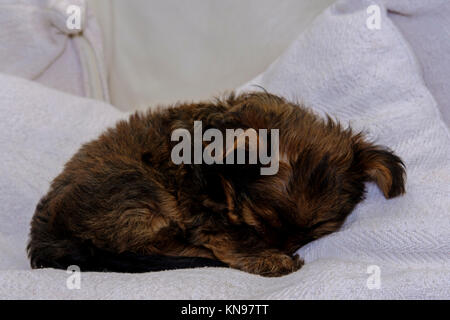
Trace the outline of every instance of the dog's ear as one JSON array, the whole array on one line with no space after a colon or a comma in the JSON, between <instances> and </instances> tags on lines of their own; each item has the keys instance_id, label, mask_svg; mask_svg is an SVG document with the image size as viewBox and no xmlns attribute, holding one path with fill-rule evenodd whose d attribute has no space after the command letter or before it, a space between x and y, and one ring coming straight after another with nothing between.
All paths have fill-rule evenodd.
<instances>
[{"instance_id":1,"label":"dog's ear","mask_svg":"<svg viewBox=\"0 0 450 320\"><path fill-rule=\"evenodd\" d=\"M401 159L391 151L386 148L368 143L358 139L354 146L354 154L357 165L362 171L366 179L370 181L374 181L383 193L386 198L392 198L405 193L405 180L406 176L405 171L405 165Z\"/></svg>"}]
</instances>

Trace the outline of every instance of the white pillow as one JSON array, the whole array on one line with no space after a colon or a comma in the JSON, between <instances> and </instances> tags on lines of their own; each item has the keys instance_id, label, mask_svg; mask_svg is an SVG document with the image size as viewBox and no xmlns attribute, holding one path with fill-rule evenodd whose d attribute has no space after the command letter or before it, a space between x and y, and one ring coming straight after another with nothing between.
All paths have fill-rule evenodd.
<instances>
[{"instance_id":1,"label":"white pillow","mask_svg":"<svg viewBox=\"0 0 450 320\"><path fill-rule=\"evenodd\" d=\"M450 52L450 1L446 0L385 0L386 6L390 9L389 16L398 27L413 49L419 60L422 67L424 80L427 86L435 98L439 108L448 127L450 127L450 60L449 56Z\"/></svg>"},{"instance_id":2,"label":"white pillow","mask_svg":"<svg viewBox=\"0 0 450 320\"><path fill-rule=\"evenodd\" d=\"M92 14L88 8L85 0L0 0L0 72L17 76L36 81L47 86L72 94L109 101L109 97L100 31Z\"/></svg>"}]
</instances>

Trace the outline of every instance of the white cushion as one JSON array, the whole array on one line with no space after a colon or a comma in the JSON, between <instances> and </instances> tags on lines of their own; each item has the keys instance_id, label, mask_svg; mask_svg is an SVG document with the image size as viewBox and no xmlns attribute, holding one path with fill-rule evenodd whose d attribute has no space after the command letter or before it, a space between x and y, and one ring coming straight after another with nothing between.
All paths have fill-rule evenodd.
<instances>
[{"instance_id":1,"label":"white cushion","mask_svg":"<svg viewBox=\"0 0 450 320\"><path fill-rule=\"evenodd\" d=\"M391 9L389 16L398 27L412 48L418 59L422 68L424 81L436 100L439 108L448 127L450 127L450 83L449 79L450 71L450 60L449 56L450 50L450 1L444 0L390 0L385 3Z\"/></svg>"},{"instance_id":2,"label":"white cushion","mask_svg":"<svg viewBox=\"0 0 450 320\"><path fill-rule=\"evenodd\" d=\"M269 64L293 41L300 31L306 29L313 18L335 0L255 0L237 1L209 0L170 1L162 0L151 1L145 0L124 1L120 0L91 0L89 4L94 9L104 35L105 49L108 66L111 100L114 105L125 110L148 107L157 103L173 103L181 99L189 100L209 97L225 90L231 89L244 83L260 72Z\"/></svg>"},{"instance_id":3,"label":"white cushion","mask_svg":"<svg viewBox=\"0 0 450 320\"><path fill-rule=\"evenodd\" d=\"M109 95L107 85L100 30L93 16L88 8L85 0L29 0L25 1L9 0L0 0L0 72L18 76L35 81L50 87L72 94L109 101ZM79 10L79 16L75 18L73 6ZM70 24L70 23L79 17L79 23Z\"/></svg>"}]
</instances>

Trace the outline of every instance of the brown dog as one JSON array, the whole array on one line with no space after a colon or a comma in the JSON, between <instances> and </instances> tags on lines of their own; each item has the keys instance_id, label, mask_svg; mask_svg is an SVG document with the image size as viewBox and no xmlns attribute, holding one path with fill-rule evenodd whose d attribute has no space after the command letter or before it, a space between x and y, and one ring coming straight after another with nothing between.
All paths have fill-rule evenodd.
<instances>
[{"instance_id":1,"label":"brown dog","mask_svg":"<svg viewBox=\"0 0 450 320\"><path fill-rule=\"evenodd\" d=\"M267 93L248 93L209 103L183 104L154 112L136 113L127 121L122 121L95 140L83 146L66 165L64 171L54 180L48 193L38 204L32 221L28 252L33 268L47 267L66 268L71 264L79 265L82 270L105 270L127 272L137 272L201 266L226 266L265 276L279 276L298 270L304 262L294 253L303 245L338 229L357 203L363 199L366 181L374 181L387 199L404 193L404 167L401 159L388 150L365 141L362 135L343 128L330 118L323 120L303 107ZM260 175L261 164L175 164L171 159L171 151L177 142L171 141L171 134L175 129L184 128L192 132L194 121L202 121L203 129L215 128L223 132L227 129L279 129L279 169L275 175Z\"/></svg>"}]
</instances>

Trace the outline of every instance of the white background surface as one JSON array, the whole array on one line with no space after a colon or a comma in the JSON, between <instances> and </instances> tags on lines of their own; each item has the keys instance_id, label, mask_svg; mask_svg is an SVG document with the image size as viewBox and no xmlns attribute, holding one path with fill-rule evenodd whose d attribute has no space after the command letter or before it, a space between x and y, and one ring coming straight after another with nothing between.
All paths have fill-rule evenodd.
<instances>
[{"instance_id":1,"label":"white background surface","mask_svg":"<svg viewBox=\"0 0 450 320\"><path fill-rule=\"evenodd\" d=\"M239 86L251 79L261 72L283 52L286 48L310 22L317 15L327 7L334 0L191 0L187 1L167 0L92 0L88 2L94 10L105 36L105 48L110 76L109 82L112 103L122 109L146 108L156 103L172 103L179 100L204 99Z\"/></svg>"}]
</instances>

